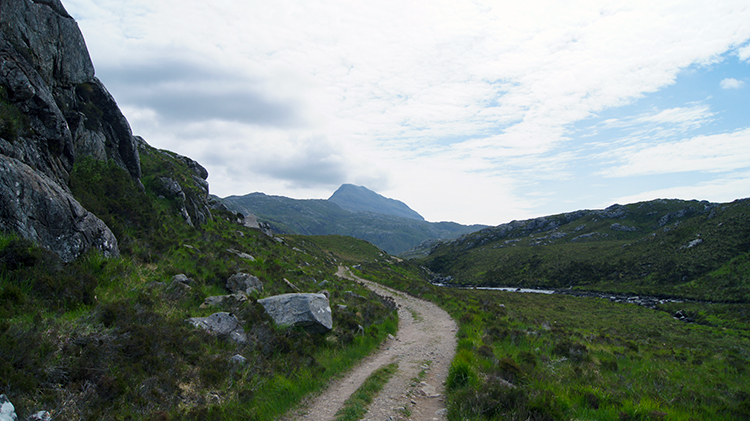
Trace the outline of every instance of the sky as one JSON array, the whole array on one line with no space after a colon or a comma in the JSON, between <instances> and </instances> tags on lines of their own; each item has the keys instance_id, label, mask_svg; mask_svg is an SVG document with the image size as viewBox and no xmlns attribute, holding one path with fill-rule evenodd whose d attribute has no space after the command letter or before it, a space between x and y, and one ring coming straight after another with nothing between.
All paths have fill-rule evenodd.
<instances>
[{"instance_id":1,"label":"sky","mask_svg":"<svg viewBox=\"0 0 750 421\"><path fill-rule=\"evenodd\" d=\"M747 0L673 1L483 1L428 1L148 0L63 0L64 5L82 29L97 74L119 104L135 132L153 146L189 156L208 168L211 193L222 197L258 192L301 199L326 199L343 183L359 185L408 204L428 220L491 225L540 216L662 198L696 199L722 203L750 196L750 4Z\"/></svg>"}]
</instances>

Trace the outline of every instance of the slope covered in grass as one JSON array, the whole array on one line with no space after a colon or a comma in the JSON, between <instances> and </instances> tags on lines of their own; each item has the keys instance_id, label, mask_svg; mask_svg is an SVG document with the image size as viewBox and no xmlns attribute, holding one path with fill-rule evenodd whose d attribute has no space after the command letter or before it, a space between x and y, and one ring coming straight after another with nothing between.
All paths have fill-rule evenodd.
<instances>
[{"instance_id":1,"label":"slope covered in grass","mask_svg":"<svg viewBox=\"0 0 750 421\"><path fill-rule=\"evenodd\" d=\"M159 176L179 181L188 197L190 193L190 169L172 154L147 147L141 154L143 169L143 188L115 164L82 159L72 173L71 189L82 204L103 219L117 235L123 256L106 260L94 252L69 264L29 242L7 234L0 235L0 376L3 380L2 392L9 396L21 418L40 410L49 410L55 419L76 420L137 419L246 419L271 420L377 347L384 337L397 329L396 313L390 304L362 287L333 276L338 264L370 246L356 240L348 256L333 256L324 246L300 237L271 237L238 223L236 214L213 210L211 219L190 227L180 209L187 203L183 198L164 195ZM334 330L324 335L309 333L300 328L276 327L255 299L297 290L306 292L328 291L333 312ZM221 311L235 313L249 338L242 344L208 334L185 322L186 318L204 316ZM264 288L244 302L234 300L215 307L202 306L205 297L227 294L226 278L240 271L259 277ZM172 277L182 273L191 280L188 286L172 284ZM246 363L232 362L235 355L242 355ZM365 335L355 335L362 325Z\"/></svg>"},{"instance_id":2,"label":"slope covered in grass","mask_svg":"<svg viewBox=\"0 0 750 421\"><path fill-rule=\"evenodd\" d=\"M745 274L750 248L750 199L721 204L694 201L658 200L621 206L617 205L598 211L581 211L524 221L517 221L484 230L437 245L423 263L432 270L450 278L449 282L458 285L506 286L560 288L573 288L642 294L679 296L704 299L746 302L750 300L750 282Z\"/></svg>"},{"instance_id":3,"label":"slope covered in grass","mask_svg":"<svg viewBox=\"0 0 750 421\"><path fill-rule=\"evenodd\" d=\"M254 193L242 196L230 196L220 200L231 210L245 214L255 214L259 221L268 223L278 230L289 234L314 235L339 235L355 237L372 243L391 254L401 253L418 245L425 240L436 239L449 239L484 228L483 225L464 226L453 222L431 222L391 213L386 209L382 209L378 212L371 210L377 207L368 207L366 199L361 197L349 198L366 200L361 205L369 211L358 209L350 203L347 210L331 200L300 200L279 196L266 195L261 193Z\"/></svg>"}]
</instances>

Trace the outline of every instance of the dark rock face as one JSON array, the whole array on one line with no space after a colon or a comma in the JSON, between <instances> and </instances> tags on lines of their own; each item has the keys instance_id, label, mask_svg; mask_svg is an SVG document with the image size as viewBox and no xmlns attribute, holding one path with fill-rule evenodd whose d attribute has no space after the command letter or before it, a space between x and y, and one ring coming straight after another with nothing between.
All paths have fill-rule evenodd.
<instances>
[{"instance_id":1,"label":"dark rock face","mask_svg":"<svg viewBox=\"0 0 750 421\"><path fill-rule=\"evenodd\" d=\"M101 220L85 209L65 190L47 176L39 174L27 165L15 159L0 154L0 229L16 232L25 238L30 239L59 255L63 261L70 262L92 247L98 249L106 256L119 256L117 240L111 231Z\"/></svg>"},{"instance_id":2,"label":"dark rock face","mask_svg":"<svg viewBox=\"0 0 750 421\"><path fill-rule=\"evenodd\" d=\"M141 175L139 154L128 123L110 94L94 74L94 69L82 35L75 20L66 12L60 0L1 0L0 5L0 153L2 172L0 227L17 233L57 253L64 261L70 261L92 247L102 250L106 255L118 255L117 241L103 222L85 210L69 193L68 182L70 173L77 158L90 156L98 160L112 160L125 169L138 183Z\"/></svg>"},{"instance_id":3,"label":"dark rock face","mask_svg":"<svg viewBox=\"0 0 750 421\"><path fill-rule=\"evenodd\" d=\"M106 89L94 75L94 69L82 35L76 23L65 10L60 0L4 0L0 5L0 85L4 89L8 106L17 108L25 117L13 136L4 136L0 146L0 153L16 158L65 185L76 156L87 155L99 159L111 159L127 170L136 179L140 177L140 162L129 124Z\"/></svg>"},{"instance_id":4,"label":"dark rock face","mask_svg":"<svg viewBox=\"0 0 750 421\"><path fill-rule=\"evenodd\" d=\"M332 329L332 316L329 301L324 294L302 293L292 293L269 297L257 301L263 306L265 310L273 319L276 324L282 326L300 326L314 333L326 333Z\"/></svg>"}]
</instances>

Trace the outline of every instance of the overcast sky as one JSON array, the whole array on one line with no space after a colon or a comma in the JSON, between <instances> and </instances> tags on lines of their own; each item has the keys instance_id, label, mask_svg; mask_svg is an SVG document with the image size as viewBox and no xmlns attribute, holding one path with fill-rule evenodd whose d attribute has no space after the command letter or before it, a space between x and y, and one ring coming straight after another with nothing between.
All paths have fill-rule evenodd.
<instances>
[{"instance_id":1,"label":"overcast sky","mask_svg":"<svg viewBox=\"0 0 750 421\"><path fill-rule=\"evenodd\" d=\"M257 192L299 198L328 198L343 182L360 185L406 203L430 221L495 224L538 216L660 198L698 199L722 202L750 196L750 4L747 0L731 1L460 1L110 0L63 0L68 11L79 22L99 77L113 94L136 133L154 146L192 157L208 168L211 192L222 197Z\"/></svg>"}]
</instances>

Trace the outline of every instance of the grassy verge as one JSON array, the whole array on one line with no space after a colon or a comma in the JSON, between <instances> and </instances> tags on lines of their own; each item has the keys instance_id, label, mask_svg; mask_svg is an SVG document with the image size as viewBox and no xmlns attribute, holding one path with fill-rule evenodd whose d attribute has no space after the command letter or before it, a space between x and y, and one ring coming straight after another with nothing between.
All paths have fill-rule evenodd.
<instances>
[{"instance_id":1,"label":"grassy verge","mask_svg":"<svg viewBox=\"0 0 750 421\"><path fill-rule=\"evenodd\" d=\"M361 419L367 412L369 406L374 398L398 369L398 363L392 363L375 370L353 395L345 402L343 407L337 412L335 421L356 421Z\"/></svg>"}]
</instances>

